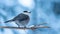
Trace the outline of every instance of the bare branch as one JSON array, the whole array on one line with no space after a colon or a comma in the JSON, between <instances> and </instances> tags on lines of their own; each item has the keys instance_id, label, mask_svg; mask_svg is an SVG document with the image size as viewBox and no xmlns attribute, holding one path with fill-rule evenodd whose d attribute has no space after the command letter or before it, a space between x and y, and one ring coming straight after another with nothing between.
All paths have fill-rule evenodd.
<instances>
[{"instance_id":1,"label":"bare branch","mask_svg":"<svg viewBox=\"0 0 60 34\"><path fill-rule=\"evenodd\" d=\"M28 27L24 28L26 27L16 27L4 26L0 26L0 28L5 28L16 29L32 29L43 28L51 28L47 26L40 26Z\"/></svg>"}]
</instances>

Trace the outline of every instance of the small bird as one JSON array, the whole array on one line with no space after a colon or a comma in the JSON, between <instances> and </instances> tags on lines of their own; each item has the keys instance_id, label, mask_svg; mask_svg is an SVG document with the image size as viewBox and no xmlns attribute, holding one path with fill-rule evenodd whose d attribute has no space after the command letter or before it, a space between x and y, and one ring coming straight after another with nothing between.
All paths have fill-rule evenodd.
<instances>
[{"instance_id":1,"label":"small bird","mask_svg":"<svg viewBox=\"0 0 60 34\"><path fill-rule=\"evenodd\" d=\"M15 21L15 22L18 26L19 28L22 24L22 26L26 27L26 26L29 22L30 19L29 14L32 12L24 11L22 12L24 13L21 13L14 18L10 20L4 22L6 23L10 22Z\"/></svg>"}]
</instances>

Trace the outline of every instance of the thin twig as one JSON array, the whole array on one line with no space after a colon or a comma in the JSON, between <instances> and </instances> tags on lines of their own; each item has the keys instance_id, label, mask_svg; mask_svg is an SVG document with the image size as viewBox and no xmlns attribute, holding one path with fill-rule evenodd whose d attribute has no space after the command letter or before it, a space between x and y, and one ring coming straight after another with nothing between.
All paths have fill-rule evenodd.
<instances>
[{"instance_id":1,"label":"thin twig","mask_svg":"<svg viewBox=\"0 0 60 34\"><path fill-rule=\"evenodd\" d=\"M38 26L34 27L36 26L32 27L25 27L27 28L21 27L16 27L4 26L0 26L0 28L5 28L16 29L32 29L43 28L51 28L47 26Z\"/></svg>"}]
</instances>

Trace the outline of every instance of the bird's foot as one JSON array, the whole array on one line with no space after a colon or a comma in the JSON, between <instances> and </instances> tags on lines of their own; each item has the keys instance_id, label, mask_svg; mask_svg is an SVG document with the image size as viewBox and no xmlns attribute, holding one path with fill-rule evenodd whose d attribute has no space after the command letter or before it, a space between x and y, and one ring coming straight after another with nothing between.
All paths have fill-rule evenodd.
<instances>
[{"instance_id":1,"label":"bird's foot","mask_svg":"<svg viewBox=\"0 0 60 34\"><path fill-rule=\"evenodd\" d=\"M26 28L26 26L23 27Z\"/></svg>"},{"instance_id":2,"label":"bird's foot","mask_svg":"<svg viewBox=\"0 0 60 34\"><path fill-rule=\"evenodd\" d=\"M24 26L24 31L26 28L26 26Z\"/></svg>"}]
</instances>

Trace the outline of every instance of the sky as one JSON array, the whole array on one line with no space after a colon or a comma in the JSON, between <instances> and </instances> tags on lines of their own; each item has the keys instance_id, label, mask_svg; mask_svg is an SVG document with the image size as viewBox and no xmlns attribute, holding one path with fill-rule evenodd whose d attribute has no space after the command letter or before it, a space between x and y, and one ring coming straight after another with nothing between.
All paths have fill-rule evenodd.
<instances>
[{"instance_id":1,"label":"sky","mask_svg":"<svg viewBox=\"0 0 60 34\"><path fill-rule=\"evenodd\" d=\"M43 24L48 26L52 28L39 28L33 31L34 30L26 30L12 29L8 29L0 28L0 34L60 34L60 6L59 8L60 4L60 0L0 0L0 26L14 26L19 27L14 23L16 22L13 22L9 23L11 22L7 23L3 23L6 21L12 19L16 16L24 11L24 10L31 11L31 14L28 16L30 16L30 20L28 24L26 25L29 26L34 25L38 25L42 23L46 23L48 24Z\"/></svg>"}]
</instances>

